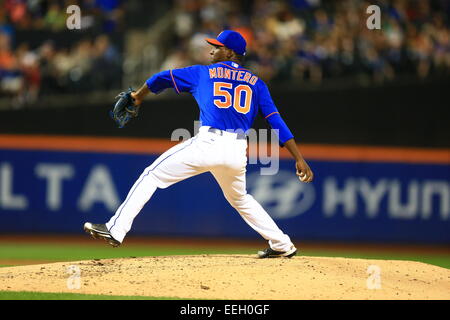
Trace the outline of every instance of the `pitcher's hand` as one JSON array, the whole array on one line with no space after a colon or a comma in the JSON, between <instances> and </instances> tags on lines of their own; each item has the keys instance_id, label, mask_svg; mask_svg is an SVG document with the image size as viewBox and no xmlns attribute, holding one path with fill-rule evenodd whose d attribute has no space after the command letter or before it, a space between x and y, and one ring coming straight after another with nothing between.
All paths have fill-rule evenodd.
<instances>
[{"instance_id":1,"label":"pitcher's hand","mask_svg":"<svg viewBox=\"0 0 450 320\"><path fill-rule=\"evenodd\" d=\"M296 172L297 176L299 176L300 181L307 183L311 182L312 181L314 176L312 171L306 162L302 159L296 161Z\"/></svg>"}]
</instances>

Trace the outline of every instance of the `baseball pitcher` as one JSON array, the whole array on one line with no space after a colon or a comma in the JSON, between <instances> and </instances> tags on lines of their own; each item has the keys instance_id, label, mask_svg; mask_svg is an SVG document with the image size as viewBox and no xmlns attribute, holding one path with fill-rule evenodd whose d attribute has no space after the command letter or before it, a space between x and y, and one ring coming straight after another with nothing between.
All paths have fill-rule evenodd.
<instances>
[{"instance_id":1,"label":"baseball pitcher","mask_svg":"<svg viewBox=\"0 0 450 320\"><path fill-rule=\"evenodd\" d=\"M257 114L261 113L273 129L277 129L280 144L288 149L296 161L296 173L302 182L308 183L313 180L313 174L297 147L294 137L280 115L270 95L267 85L250 71L241 67L242 61L246 51L246 42L239 33L231 30L225 30L218 35L216 39L205 39L213 47L210 53L212 65L196 65L179 69L163 71L154 75L136 92L131 89L120 94L111 115L121 128L132 118L138 115L139 108L145 96L151 92L157 94L168 88L173 88L177 93L188 92L194 96L200 109L200 118L201 126L197 135L173 147L164 153L145 169L133 186L113 217L105 224L85 223L84 230L97 239L103 239L113 246L119 246L131 228L134 219L149 200L157 188L166 188L184 179L206 172L211 172L221 188L227 201L236 209L248 225L269 242L269 248L258 252L258 258L285 257L289 258L295 255L297 250L288 235L283 233L264 209L246 190L247 141L245 133L250 128Z\"/></svg>"}]
</instances>

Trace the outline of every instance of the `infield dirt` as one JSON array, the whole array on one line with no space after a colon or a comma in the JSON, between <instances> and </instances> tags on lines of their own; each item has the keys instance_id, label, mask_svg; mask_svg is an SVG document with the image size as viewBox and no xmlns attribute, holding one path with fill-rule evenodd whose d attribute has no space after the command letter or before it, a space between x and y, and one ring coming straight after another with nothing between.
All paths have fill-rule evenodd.
<instances>
[{"instance_id":1,"label":"infield dirt","mask_svg":"<svg viewBox=\"0 0 450 320\"><path fill-rule=\"evenodd\" d=\"M432 265L412 261L356 259L298 256L291 259L258 259L249 255L199 255L195 256L172 256L78 261L0 268L0 290L14 291L62 292L91 294L191 298L200 299L231 299L235 300L254 299L268 300L339 299L450 299L450 270ZM371 289L376 282L370 281L378 275L368 273L369 266L376 266L374 270L379 270L380 289ZM80 273L69 273L69 266L76 266Z\"/></svg>"}]
</instances>

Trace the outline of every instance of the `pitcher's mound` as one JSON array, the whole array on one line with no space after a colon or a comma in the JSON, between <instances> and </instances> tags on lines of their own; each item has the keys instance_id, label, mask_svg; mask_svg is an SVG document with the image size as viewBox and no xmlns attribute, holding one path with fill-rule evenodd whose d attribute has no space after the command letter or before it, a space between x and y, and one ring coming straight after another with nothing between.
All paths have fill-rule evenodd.
<instances>
[{"instance_id":1,"label":"pitcher's mound","mask_svg":"<svg viewBox=\"0 0 450 320\"><path fill-rule=\"evenodd\" d=\"M313 299L450 299L450 270L428 264L410 261L376 260L298 256L291 259L258 259L249 255L203 255L199 256L174 256L93 260L0 268L0 290L23 291L63 292L114 295L193 298L200 299L231 299L235 300L252 299L266 300Z\"/></svg>"}]
</instances>

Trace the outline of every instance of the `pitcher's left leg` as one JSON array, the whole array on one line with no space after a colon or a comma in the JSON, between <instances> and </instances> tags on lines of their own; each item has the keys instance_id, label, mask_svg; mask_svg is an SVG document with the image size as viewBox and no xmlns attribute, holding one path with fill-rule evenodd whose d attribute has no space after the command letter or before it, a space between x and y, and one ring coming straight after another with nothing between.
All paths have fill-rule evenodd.
<instances>
[{"instance_id":1,"label":"pitcher's left leg","mask_svg":"<svg viewBox=\"0 0 450 320\"><path fill-rule=\"evenodd\" d=\"M196 136L169 149L159 157L148 167L144 171L129 192L126 199L117 210L115 215L106 224L106 226L113 237L121 243L131 228L133 221L158 188L166 188L180 181L204 172L205 170L198 165L201 156L195 144Z\"/></svg>"}]
</instances>

